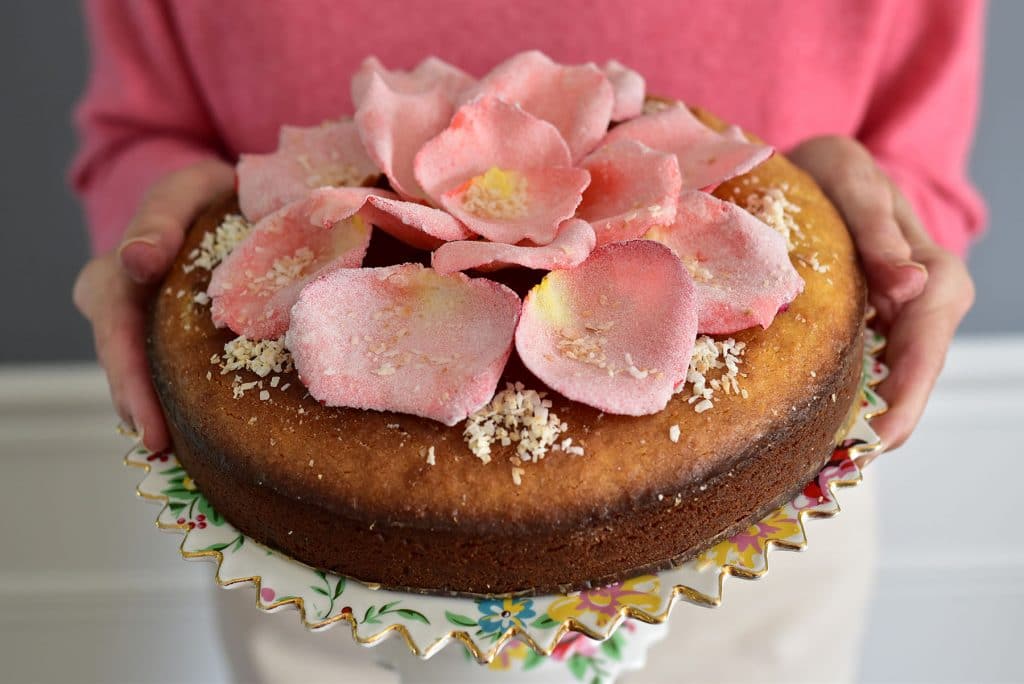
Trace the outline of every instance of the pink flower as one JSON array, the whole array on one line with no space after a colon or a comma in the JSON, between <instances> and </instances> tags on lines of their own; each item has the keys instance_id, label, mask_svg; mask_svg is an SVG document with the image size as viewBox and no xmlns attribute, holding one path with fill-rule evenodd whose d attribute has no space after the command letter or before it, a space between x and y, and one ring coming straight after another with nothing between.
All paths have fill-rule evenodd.
<instances>
[{"instance_id":1,"label":"pink flower","mask_svg":"<svg viewBox=\"0 0 1024 684\"><path fill-rule=\"evenodd\" d=\"M400 411L456 423L484 405L493 394L513 343L530 372L566 397L616 414L643 415L662 410L684 378L697 332L729 333L756 323L766 325L802 285L772 229L729 204L726 222L705 221L704 208L717 205L702 191L763 162L772 148L747 141L740 130L711 131L679 103L644 115L644 79L619 63L563 65L534 50L512 56L478 81L443 60L428 58L410 71L390 70L373 57L366 60L352 81L355 119L306 129L286 127L274 154L244 156L238 167L241 208L256 225L247 239L214 271L210 293L215 321L251 338L287 336L297 370L313 397L329 405ZM467 287L459 271L525 267L550 272L528 294L520 310L509 306L498 326L486 315L488 288ZM416 249L432 251L430 274L419 273L406 290L393 287L408 269L393 266L356 279L338 276L344 271L362 271L369 223ZM502 331L488 339L489 353L467 354L480 325ZM381 173L391 190L321 187L366 184ZM385 339L355 332L375 330L387 319L394 335ZM322 340L343 340L344 352L330 355ZM693 264L716 283L694 285ZM455 336L425 324L431 321L463 329ZM445 378L452 388L438 395L432 374ZM372 368L354 368L352 359L373 360ZM441 301L435 293L459 292Z\"/></svg>"}]
</instances>

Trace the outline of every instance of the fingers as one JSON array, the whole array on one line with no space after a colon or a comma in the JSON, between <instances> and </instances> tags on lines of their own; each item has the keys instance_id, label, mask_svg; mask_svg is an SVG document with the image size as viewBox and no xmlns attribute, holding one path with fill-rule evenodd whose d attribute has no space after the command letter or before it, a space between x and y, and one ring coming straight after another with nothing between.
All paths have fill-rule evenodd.
<instances>
[{"instance_id":1,"label":"fingers","mask_svg":"<svg viewBox=\"0 0 1024 684\"><path fill-rule=\"evenodd\" d=\"M230 166L220 160L209 160L197 163L171 174L151 188L145 197L127 229L118 252L119 260L130 277L137 283L148 284L158 282L170 266L181 245L186 228L198 212L218 196L232 187L235 174Z\"/></svg>"},{"instance_id":2,"label":"fingers","mask_svg":"<svg viewBox=\"0 0 1024 684\"><path fill-rule=\"evenodd\" d=\"M790 155L793 161L810 173L837 207L848 225L864 264L871 288L880 309L893 308L916 297L923 291L928 275L926 267L912 259L912 249L897 220L891 183L875 163L870 153L854 140L830 136L811 140L796 148Z\"/></svg>"},{"instance_id":3,"label":"fingers","mask_svg":"<svg viewBox=\"0 0 1024 684\"><path fill-rule=\"evenodd\" d=\"M871 422L873 427L879 434L886 449L891 450L903 445L921 417L936 380L943 367L946 354L956 329L973 302L974 290L964 265L959 259L932 244L922 248L920 259L928 265L931 275L928 286L920 297L904 305L889 329L886 359L890 367L890 376L879 386L879 392L890 405L889 411Z\"/></svg>"},{"instance_id":4,"label":"fingers","mask_svg":"<svg viewBox=\"0 0 1024 684\"><path fill-rule=\"evenodd\" d=\"M153 387L144 347L144 323L142 309L126 308L105 319L97 326L96 339L98 354L107 375L113 401L118 410L119 415L141 433L143 443L149 450L158 451L169 447L169 437L161 408Z\"/></svg>"},{"instance_id":5,"label":"fingers","mask_svg":"<svg viewBox=\"0 0 1024 684\"><path fill-rule=\"evenodd\" d=\"M155 451L169 447L169 435L152 383L144 348L145 331L144 306L147 290L129 279L120 267L114 253L92 260L81 272L74 286L73 297L75 304L92 324L97 356L106 373L113 404L122 421L142 433L144 446Z\"/></svg>"}]
</instances>

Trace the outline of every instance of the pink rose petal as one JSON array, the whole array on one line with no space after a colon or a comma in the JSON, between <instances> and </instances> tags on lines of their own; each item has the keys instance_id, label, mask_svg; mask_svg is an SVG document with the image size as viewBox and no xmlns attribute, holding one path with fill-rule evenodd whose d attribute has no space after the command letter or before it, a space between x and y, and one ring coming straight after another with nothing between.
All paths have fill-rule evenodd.
<instances>
[{"instance_id":1,"label":"pink rose petal","mask_svg":"<svg viewBox=\"0 0 1024 684\"><path fill-rule=\"evenodd\" d=\"M349 119L306 128L287 126L281 128L277 151L269 154L242 154L237 166L238 194L242 213L251 222L255 222L286 204L302 198L312 189L324 186L361 186L379 175L380 171L365 151L354 122Z\"/></svg>"},{"instance_id":2,"label":"pink rose petal","mask_svg":"<svg viewBox=\"0 0 1024 684\"><path fill-rule=\"evenodd\" d=\"M596 239L593 228L587 223L578 219L570 219L563 223L553 241L545 246L513 245L484 241L457 241L444 243L432 255L432 268L443 274L472 269L483 270L494 270L514 265L535 269L550 270L572 268L583 262L595 247Z\"/></svg>"},{"instance_id":3,"label":"pink rose petal","mask_svg":"<svg viewBox=\"0 0 1024 684\"><path fill-rule=\"evenodd\" d=\"M292 310L292 322L285 339L301 378L312 396L330 406L409 413L454 425L491 400L508 357L521 304L517 295L507 287L485 279L471 279L461 274L444 276L414 263L382 268L337 270L307 285Z\"/></svg>"},{"instance_id":4,"label":"pink rose petal","mask_svg":"<svg viewBox=\"0 0 1024 684\"><path fill-rule=\"evenodd\" d=\"M791 302L803 290L804 282L792 265L783 236L741 208L700 191L684 191L680 197L676 221L671 226L652 229L647 236L668 246L676 253L691 273L696 284L699 313L698 330L707 334L727 334L757 325L767 328L781 307Z\"/></svg>"},{"instance_id":5,"label":"pink rose petal","mask_svg":"<svg viewBox=\"0 0 1024 684\"><path fill-rule=\"evenodd\" d=\"M575 269L551 272L526 297L515 339L519 354L527 368L550 387L569 398L611 413L642 416L663 410L672 396L675 386L685 378L697 330L697 312L693 282L680 262L665 246L645 239L610 244L597 248L586 261Z\"/></svg>"},{"instance_id":6,"label":"pink rose petal","mask_svg":"<svg viewBox=\"0 0 1024 684\"><path fill-rule=\"evenodd\" d=\"M454 105L463 93L476 84L476 80L460 69L436 57L428 57L421 62L411 71L389 70L375 57L365 58L360 68L354 75L351 82L351 90L353 103L357 110L362 104L369 89L372 75L379 75L391 91L408 94L420 94L439 88Z\"/></svg>"},{"instance_id":7,"label":"pink rose petal","mask_svg":"<svg viewBox=\"0 0 1024 684\"><path fill-rule=\"evenodd\" d=\"M642 112L646 94L646 85L644 76L615 60L610 60L605 64L603 71L612 86L614 95L614 104L611 116L612 121L621 122L639 116Z\"/></svg>"},{"instance_id":8,"label":"pink rose petal","mask_svg":"<svg viewBox=\"0 0 1024 684\"><path fill-rule=\"evenodd\" d=\"M598 237L598 245L642 237L652 226L670 224L675 216L676 206L682 182L676 157L672 154L654 150L636 141L623 139L604 145L583 160L581 166L591 173L591 183L584 193L582 202L577 210L577 216L591 223Z\"/></svg>"},{"instance_id":9,"label":"pink rose petal","mask_svg":"<svg viewBox=\"0 0 1024 684\"><path fill-rule=\"evenodd\" d=\"M612 87L605 75L593 64L566 66L555 63L543 53L533 50L516 55L496 67L462 98L464 103L482 95L490 95L520 106L532 115L551 123L557 128L568 145L574 160L578 160L595 148L606 133L611 117L615 99Z\"/></svg>"},{"instance_id":10,"label":"pink rose petal","mask_svg":"<svg viewBox=\"0 0 1024 684\"><path fill-rule=\"evenodd\" d=\"M492 97L484 97L461 108L445 131L424 145L414 160L416 177L430 198L442 206L474 232L491 240L513 244L528 239L539 245L552 241L561 222L573 215L590 177L586 171L572 167L568 149L555 127L514 106Z\"/></svg>"},{"instance_id":11,"label":"pink rose petal","mask_svg":"<svg viewBox=\"0 0 1024 684\"><path fill-rule=\"evenodd\" d=\"M749 171L769 158L773 152L772 147L736 138L735 132L721 134L712 130L699 121L685 106L679 105L658 112L640 116L617 126L607 133L606 142L627 139L636 140L652 148L677 155L684 189L710 189L724 181Z\"/></svg>"},{"instance_id":12,"label":"pink rose petal","mask_svg":"<svg viewBox=\"0 0 1024 684\"><path fill-rule=\"evenodd\" d=\"M453 240L466 240L474 235L451 215L443 211L417 203L381 195L368 198L363 214L378 228L413 247L429 251L436 249L445 242Z\"/></svg>"},{"instance_id":13,"label":"pink rose petal","mask_svg":"<svg viewBox=\"0 0 1024 684\"><path fill-rule=\"evenodd\" d=\"M426 142L445 129L451 119L454 109L448 97L440 87L422 92L409 93L393 90L378 73L371 73L365 95L354 117L358 132L370 156L387 176L393 189L407 199L425 199L426 195L413 173L413 159Z\"/></svg>"},{"instance_id":14,"label":"pink rose petal","mask_svg":"<svg viewBox=\"0 0 1024 684\"><path fill-rule=\"evenodd\" d=\"M207 292L212 299L211 307L212 319L217 327L228 327L235 333L253 339L277 338L287 330L290 310L303 286L311 280L329 271L360 266L369 244L371 226L357 214L373 190L358 188L322 188L310 192L307 198L290 204L261 220L246 239L214 269Z\"/></svg>"}]
</instances>

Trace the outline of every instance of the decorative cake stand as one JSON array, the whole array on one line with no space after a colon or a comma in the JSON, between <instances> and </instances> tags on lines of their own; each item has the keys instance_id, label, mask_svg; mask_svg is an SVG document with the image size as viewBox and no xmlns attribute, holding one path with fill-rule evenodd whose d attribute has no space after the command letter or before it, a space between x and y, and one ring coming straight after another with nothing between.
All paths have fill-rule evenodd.
<instances>
[{"instance_id":1,"label":"decorative cake stand","mask_svg":"<svg viewBox=\"0 0 1024 684\"><path fill-rule=\"evenodd\" d=\"M160 528L185 534L179 550L184 558L206 558L217 562L216 580L222 588L248 582L256 587L258 608L268 612L295 606L306 628L316 631L346 622L358 644L374 646L397 634L420 659L436 658L427 666L401 673L405 681L459 681L484 679L483 664L490 680L509 682L612 682L621 672L642 668L648 647L666 634L669 611L679 600L703 606L719 606L726 577L759 578L767 574L769 550L775 547L800 551L807 543L803 522L809 517L831 517L839 512L834 489L861 482L861 467L881 450L880 440L867 421L885 410L885 403L872 388L884 379L887 369L875 358L885 342L881 336L868 329L859 397L847 425L841 430L831 459L797 497L749 528L672 569L581 592L523 598L478 599L424 595L387 590L314 569L255 542L227 523L208 503L171 452L152 453L137 445L125 458L125 464L146 468L147 474L137 489L139 496L164 504L155 524ZM418 661L395 657L390 664L412 668ZM455 641L463 646L438 655L445 646Z\"/></svg>"}]
</instances>

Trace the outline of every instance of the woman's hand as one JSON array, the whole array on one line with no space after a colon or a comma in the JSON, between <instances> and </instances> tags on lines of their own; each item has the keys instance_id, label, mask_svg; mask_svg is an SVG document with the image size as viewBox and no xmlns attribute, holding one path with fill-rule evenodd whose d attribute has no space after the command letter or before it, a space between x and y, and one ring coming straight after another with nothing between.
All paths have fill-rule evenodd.
<instances>
[{"instance_id":1,"label":"woman's hand","mask_svg":"<svg viewBox=\"0 0 1024 684\"><path fill-rule=\"evenodd\" d=\"M155 394L145 352L145 315L152 293L170 267L182 243L186 230L198 212L216 197L233 187L234 175L232 167L220 160L206 160L169 174L150 188L129 225L118 249L93 259L81 271L74 286L73 296L76 306L91 323L98 358L106 373L113 402L121 419L134 430L141 432L145 446L154 451L169 447L169 436L159 402Z\"/></svg>"},{"instance_id":2,"label":"woman's hand","mask_svg":"<svg viewBox=\"0 0 1024 684\"><path fill-rule=\"evenodd\" d=\"M878 389L890 406L889 411L872 422L888 451L904 444L921 417L931 391L940 372L956 328L974 301L974 287L962 259L938 246L927 233L905 197L877 165L868 151L853 139L834 136L809 139L790 152L787 156L813 176L843 215L857 245L868 278L870 298L889 337L885 357L891 373Z\"/></svg>"}]
</instances>

